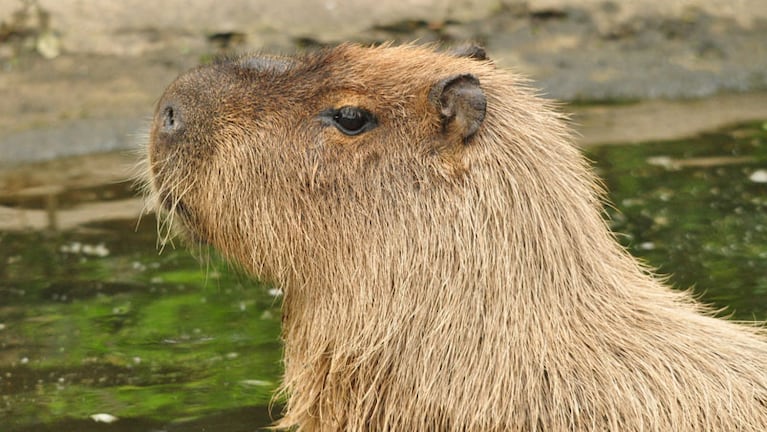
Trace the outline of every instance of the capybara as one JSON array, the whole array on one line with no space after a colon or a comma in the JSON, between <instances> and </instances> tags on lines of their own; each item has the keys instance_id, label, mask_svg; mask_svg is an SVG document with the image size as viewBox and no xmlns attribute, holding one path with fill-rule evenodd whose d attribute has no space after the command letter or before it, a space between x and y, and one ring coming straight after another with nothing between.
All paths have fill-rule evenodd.
<instances>
[{"instance_id":1,"label":"capybara","mask_svg":"<svg viewBox=\"0 0 767 432\"><path fill-rule=\"evenodd\" d=\"M170 85L158 103L149 137L147 167L150 198L166 224L174 220L188 240L209 244L253 275L282 287L286 409L276 426L325 431L767 431L767 338L758 325L721 320L688 293L673 290L621 247L603 219L603 192L589 166L575 146L565 118L516 74L497 68L480 47L467 47L448 51L432 46L362 46L347 44L294 57L256 56L225 60L186 72Z\"/></svg>"}]
</instances>

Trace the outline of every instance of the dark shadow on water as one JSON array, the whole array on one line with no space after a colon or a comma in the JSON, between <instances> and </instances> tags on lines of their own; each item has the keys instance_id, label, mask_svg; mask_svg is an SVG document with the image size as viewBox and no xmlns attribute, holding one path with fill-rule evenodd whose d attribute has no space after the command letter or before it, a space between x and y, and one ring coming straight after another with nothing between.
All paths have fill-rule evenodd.
<instances>
[{"instance_id":1,"label":"dark shadow on water","mask_svg":"<svg viewBox=\"0 0 767 432\"><path fill-rule=\"evenodd\" d=\"M75 188L57 192L57 199L60 209L64 209L69 208L83 202L103 202L122 199L131 197L135 195L135 186L133 181L124 181L119 183ZM0 196L0 206L5 206L29 209L44 209L49 205L46 194L35 194L33 195L18 195ZM56 189L55 185L49 189Z\"/></svg>"}]
</instances>

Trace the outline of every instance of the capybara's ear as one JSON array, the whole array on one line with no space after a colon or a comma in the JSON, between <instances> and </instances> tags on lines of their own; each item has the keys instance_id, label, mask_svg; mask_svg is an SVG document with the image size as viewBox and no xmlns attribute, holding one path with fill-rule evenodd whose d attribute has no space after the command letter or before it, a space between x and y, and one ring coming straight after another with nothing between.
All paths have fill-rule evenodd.
<instances>
[{"instance_id":1,"label":"capybara's ear","mask_svg":"<svg viewBox=\"0 0 767 432\"><path fill-rule=\"evenodd\" d=\"M457 57L462 57L469 58L482 61L488 60L487 52L484 48L478 45L474 44L467 44L456 47L450 50L449 53Z\"/></svg>"},{"instance_id":2,"label":"capybara's ear","mask_svg":"<svg viewBox=\"0 0 767 432\"><path fill-rule=\"evenodd\" d=\"M429 94L429 101L436 106L441 118L442 132L447 135L458 134L465 144L476 133L485 118L486 106L486 97L480 86L479 80L472 74L462 74L451 76L439 81L433 85Z\"/></svg>"}]
</instances>

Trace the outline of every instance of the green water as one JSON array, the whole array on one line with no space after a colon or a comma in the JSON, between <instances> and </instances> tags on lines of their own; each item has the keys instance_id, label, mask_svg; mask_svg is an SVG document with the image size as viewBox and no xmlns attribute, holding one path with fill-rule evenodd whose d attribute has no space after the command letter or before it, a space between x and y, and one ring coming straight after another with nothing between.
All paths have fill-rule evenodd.
<instances>
[{"instance_id":1,"label":"green water","mask_svg":"<svg viewBox=\"0 0 767 432\"><path fill-rule=\"evenodd\" d=\"M214 259L202 265L185 250L167 249L157 255L154 220L145 219L135 231L136 220L106 222L63 233L0 233L0 430L5 431L121 431L187 430L224 431L247 431L270 422L267 406L280 377L279 292L249 280ZM587 151L610 191L610 198L618 210L607 209L614 229L622 233L621 240L635 254L671 276L671 283L680 288L693 287L703 300L725 308L738 319L767 319L767 182L767 124L751 124L685 141L591 148ZM110 425L93 421L91 415L104 413L120 418Z\"/></svg>"},{"instance_id":2,"label":"green water","mask_svg":"<svg viewBox=\"0 0 767 432\"><path fill-rule=\"evenodd\" d=\"M221 431L238 430L239 421L243 431L270 422L266 407L280 375L279 300L268 288L246 279L215 260L203 266L185 250L166 250L158 255L155 248L156 233L153 220L142 221L140 231L134 232L136 221L117 221L88 227L88 231L50 235L36 233L0 235L0 413L0 430L42 430L39 424L70 420L72 430L102 430L89 416L103 412L121 418L109 430L132 423L121 419L142 419L125 430L172 430L189 430L191 419L211 416L224 422ZM226 412L236 413L230 422ZM242 407L255 407L249 413Z\"/></svg>"},{"instance_id":3,"label":"green water","mask_svg":"<svg viewBox=\"0 0 767 432\"><path fill-rule=\"evenodd\" d=\"M621 234L620 240L636 256L640 257L664 274L670 275L670 282L677 288L686 289L692 287L702 300L724 309L736 319L767 319L767 123L756 123L702 136L692 140L650 143L631 146L607 146L591 149L586 153L596 164L597 171L604 180L614 207L608 209L613 230Z\"/></svg>"}]
</instances>

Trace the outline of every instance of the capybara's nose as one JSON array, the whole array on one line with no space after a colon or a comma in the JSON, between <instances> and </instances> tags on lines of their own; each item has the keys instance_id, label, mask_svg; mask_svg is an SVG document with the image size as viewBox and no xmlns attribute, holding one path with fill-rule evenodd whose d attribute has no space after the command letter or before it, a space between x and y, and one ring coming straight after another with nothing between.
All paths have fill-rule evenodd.
<instances>
[{"instance_id":1,"label":"capybara's nose","mask_svg":"<svg viewBox=\"0 0 767 432\"><path fill-rule=\"evenodd\" d=\"M181 134L185 128L183 108L177 103L168 101L161 104L161 108L158 112L157 124L158 138L163 141L171 142L175 141L179 134Z\"/></svg>"},{"instance_id":2,"label":"capybara's nose","mask_svg":"<svg viewBox=\"0 0 767 432\"><path fill-rule=\"evenodd\" d=\"M238 95L230 90L233 87L221 82L227 77L220 75L215 68L194 69L180 76L170 84L156 105L150 135L150 150L160 151L164 150L173 151L183 148L197 148L209 141L208 137L218 130L221 123L218 119L231 117L220 113L222 107L227 108L226 102L236 106L232 99Z\"/></svg>"},{"instance_id":3,"label":"capybara's nose","mask_svg":"<svg viewBox=\"0 0 767 432\"><path fill-rule=\"evenodd\" d=\"M157 151L162 151L166 150L171 151L189 143L189 130L191 125L189 123L191 115L190 109L185 104L178 101L179 98L173 97L163 98L159 103L153 120L152 147Z\"/></svg>"},{"instance_id":4,"label":"capybara's nose","mask_svg":"<svg viewBox=\"0 0 767 432\"><path fill-rule=\"evenodd\" d=\"M172 133L182 127L182 117L179 109L173 104L167 103L163 109L161 115L161 122L162 132L167 133Z\"/></svg>"}]
</instances>

